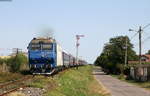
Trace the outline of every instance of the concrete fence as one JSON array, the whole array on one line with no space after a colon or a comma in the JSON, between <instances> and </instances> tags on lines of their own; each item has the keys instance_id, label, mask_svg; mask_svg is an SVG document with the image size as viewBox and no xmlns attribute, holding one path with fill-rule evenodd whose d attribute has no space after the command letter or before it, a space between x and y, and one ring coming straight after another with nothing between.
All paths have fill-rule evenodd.
<instances>
[{"instance_id":1,"label":"concrete fence","mask_svg":"<svg viewBox=\"0 0 150 96\"><path fill-rule=\"evenodd\" d=\"M149 81L150 79L150 65L149 64L145 65L147 64L143 65L138 65L130 67L130 77L135 80L140 81Z\"/></svg>"}]
</instances>

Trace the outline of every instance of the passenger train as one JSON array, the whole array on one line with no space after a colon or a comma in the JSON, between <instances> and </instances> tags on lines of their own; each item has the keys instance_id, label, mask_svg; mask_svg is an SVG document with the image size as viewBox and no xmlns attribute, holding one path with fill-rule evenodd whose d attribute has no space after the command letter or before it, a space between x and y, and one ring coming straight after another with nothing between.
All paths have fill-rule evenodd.
<instances>
[{"instance_id":1,"label":"passenger train","mask_svg":"<svg viewBox=\"0 0 150 96\"><path fill-rule=\"evenodd\" d=\"M66 53L68 52L63 51L63 50L59 44L57 43L55 39L49 38L33 38L30 42L28 46L28 50L29 66L30 70L32 73L33 74L51 74L58 71L63 69L66 68L78 66L86 64L86 61L79 59L78 64L77 66L76 59L76 58L70 54Z\"/></svg>"}]
</instances>

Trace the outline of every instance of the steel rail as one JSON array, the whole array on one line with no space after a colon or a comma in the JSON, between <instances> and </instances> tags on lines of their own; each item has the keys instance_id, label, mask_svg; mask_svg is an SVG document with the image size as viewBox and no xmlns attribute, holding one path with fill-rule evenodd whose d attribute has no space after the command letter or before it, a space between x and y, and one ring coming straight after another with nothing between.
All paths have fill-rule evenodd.
<instances>
[{"instance_id":1,"label":"steel rail","mask_svg":"<svg viewBox=\"0 0 150 96\"><path fill-rule=\"evenodd\" d=\"M27 77L21 78L21 79L10 82L9 82L5 84L0 85L0 96L5 96L10 93L19 89L20 88L22 88L27 87L25 83L29 80L33 78L34 77L25 76Z\"/></svg>"}]
</instances>

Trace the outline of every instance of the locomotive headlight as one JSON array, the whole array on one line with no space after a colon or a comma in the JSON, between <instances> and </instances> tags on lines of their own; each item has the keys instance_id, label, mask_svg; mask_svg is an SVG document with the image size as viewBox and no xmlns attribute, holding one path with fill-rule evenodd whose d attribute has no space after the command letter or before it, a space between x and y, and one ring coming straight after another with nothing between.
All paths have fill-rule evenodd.
<instances>
[{"instance_id":1,"label":"locomotive headlight","mask_svg":"<svg viewBox=\"0 0 150 96\"><path fill-rule=\"evenodd\" d=\"M34 66L35 69L37 67L35 63Z\"/></svg>"},{"instance_id":2,"label":"locomotive headlight","mask_svg":"<svg viewBox=\"0 0 150 96\"><path fill-rule=\"evenodd\" d=\"M39 66L42 68L43 68L43 65Z\"/></svg>"},{"instance_id":3,"label":"locomotive headlight","mask_svg":"<svg viewBox=\"0 0 150 96\"><path fill-rule=\"evenodd\" d=\"M50 60L46 61L47 64L51 63L48 61Z\"/></svg>"}]
</instances>

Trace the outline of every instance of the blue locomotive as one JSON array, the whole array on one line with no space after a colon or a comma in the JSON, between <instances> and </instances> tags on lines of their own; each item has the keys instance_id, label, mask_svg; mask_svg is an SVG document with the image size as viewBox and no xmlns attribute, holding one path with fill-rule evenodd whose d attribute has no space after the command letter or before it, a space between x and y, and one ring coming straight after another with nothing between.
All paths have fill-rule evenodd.
<instances>
[{"instance_id":1,"label":"blue locomotive","mask_svg":"<svg viewBox=\"0 0 150 96\"><path fill-rule=\"evenodd\" d=\"M86 64L86 62L82 60L79 60L79 61L78 65L77 65L75 61L75 57L74 57L66 52L63 51L61 47L55 40L56 39L48 38L33 38L29 44L28 47L28 51L29 65L30 71L34 74L52 74L52 73L62 69L72 67L84 64Z\"/></svg>"}]
</instances>

